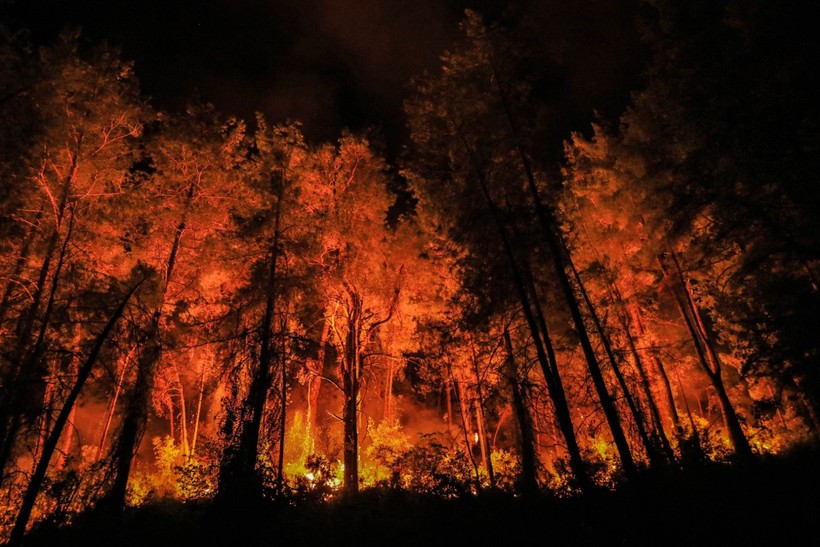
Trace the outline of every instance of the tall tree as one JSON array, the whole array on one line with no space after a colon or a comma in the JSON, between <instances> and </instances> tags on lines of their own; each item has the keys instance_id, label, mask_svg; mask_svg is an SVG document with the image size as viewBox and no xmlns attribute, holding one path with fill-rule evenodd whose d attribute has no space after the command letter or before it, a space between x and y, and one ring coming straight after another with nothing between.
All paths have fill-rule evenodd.
<instances>
[{"instance_id":1,"label":"tall tree","mask_svg":"<svg viewBox=\"0 0 820 547\"><path fill-rule=\"evenodd\" d=\"M20 251L18 264L25 264L25 269L15 268L14 290L6 290L4 307L11 305L20 293L31 295L15 309L17 314L13 337L3 362L6 392L0 395L0 470L6 470L28 404L36 404L38 390L42 388L43 361L50 339L49 334L67 277L82 283L82 271L94 271L93 264L74 263L76 257L87 258L93 233L116 238L117 228L111 223L110 206L127 188L128 172L136 158L135 138L140 134L145 111L130 66L120 60L117 52L103 46L81 52L76 35L65 34L56 46L41 49L38 70L39 76L29 93L40 105L38 123L42 127L29 153L22 158L29 187L36 189L21 205L16 217L31 227ZM97 272L104 273L115 268L116 261ZM110 242L109 237L101 237L97 243ZM85 282L94 279L92 275L83 277Z\"/></svg>"},{"instance_id":2,"label":"tall tree","mask_svg":"<svg viewBox=\"0 0 820 547\"><path fill-rule=\"evenodd\" d=\"M116 475L106 501L113 507L123 507L133 459L146 424L156 370L161 359L172 357L169 333L198 294L200 275L211 258L208 253L207 238L230 224L229 209L223 206L239 188L246 146L244 124L234 119L222 120L208 105L189 109L186 116L167 120L158 126L148 145L151 162L148 174L134 195L135 203L156 199L157 207L153 212L138 208L133 211L131 236L147 260L162 275L159 285L150 299L146 298L146 311L142 331L135 381L128 398L114 455Z\"/></svg>"}]
</instances>

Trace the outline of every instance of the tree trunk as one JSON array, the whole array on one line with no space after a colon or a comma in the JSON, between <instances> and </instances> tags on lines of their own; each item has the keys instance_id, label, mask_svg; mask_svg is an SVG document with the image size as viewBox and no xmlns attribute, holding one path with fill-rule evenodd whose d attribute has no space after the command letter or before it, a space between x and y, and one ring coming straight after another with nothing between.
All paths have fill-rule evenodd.
<instances>
[{"instance_id":1,"label":"tree trunk","mask_svg":"<svg viewBox=\"0 0 820 547\"><path fill-rule=\"evenodd\" d=\"M249 495L256 498L260 494L261 483L256 473L256 467L261 426L272 378L271 369L274 351L273 328L276 300L278 296L278 273L277 269L280 251L280 225L285 184L284 178L278 180L280 185L276 186L277 179L271 174L271 187L277 197L275 208L274 233L269 252L268 279L265 297L265 310L259 329L260 344L259 361L244 405L250 412L250 418L242 422L238 448L232 454L228 454L220 478L220 496Z\"/></svg>"},{"instance_id":2,"label":"tree trunk","mask_svg":"<svg viewBox=\"0 0 820 547\"><path fill-rule=\"evenodd\" d=\"M682 269L675 255L670 253L676 270L679 289L671 288L677 305L692 338L700 364L710 381L718 397L721 408L725 418L728 432L738 458L743 461L750 459L752 455L751 448L743 431L736 413L724 387L721 370L721 364L701 317L693 296L684 278ZM662 269L667 272L664 263L659 259ZM685 295L686 300L680 295L682 291Z\"/></svg>"},{"instance_id":3,"label":"tree trunk","mask_svg":"<svg viewBox=\"0 0 820 547\"><path fill-rule=\"evenodd\" d=\"M518 372L509 331L506 327L503 334L505 347L507 355L507 378L511 389L513 409L517 424L519 452L521 459L521 474L519 478L519 488L524 495L531 495L538 491L537 478L537 461L534 446L532 421L526 405L518 378Z\"/></svg>"},{"instance_id":4,"label":"tree trunk","mask_svg":"<svg viewBox=\"0 0 820 547\"><path fill-rule=\"evenodd\" d=\"M284 456L286 436L286 418L288 387L286 341L287 319L287 310L282 322L280 340L280 364L281 398L280 402L281 406L279 420L279 447L277 477L277 484L278 492L280 496L284 493Z\"/></svg>"},{"instance_id":5,"label":"tree trunk","mask_svg":"<svg viewBox=\"0 0 820 547\"><path fill-rule=\"evenodd\" d=\"M657 467L667 463L657 449L653 441L648 434L644 421L644 417L632 395L620 368L608 337L601 321L584 285L579 273L570 258L568 262L576 284L589 313L602 344L612 369L634 421L639 436L645 449L650 465Z\"/></svg>"},{"instance_id":6,"label":"tree trunk","mask_svg":"<svg viewBox=\"0 0 820 547\"><path fill-rule=\"evenodd\" d=\"M677 437L679 441L683 438L683 430L677 410L671 383L662 361L658 355L658 349L654 347L651 350L651 356L658 374L661 379L662 391L666 400L667 409ZM632 324L637 331L638 340L643 340L645 336L645 329L642 322L640 313L636 304L632 303L627 306L630 320L628 324Z\"/></svg>"},{"instance_id":7,"label":"tree trunk","mask_svg":"<svg viewBox=\"0 0 820 547\"><path fill-rule=\"evenodd\" d=\"M623 321L622 326L629 350L632 356L635 367L638 372L642 389L647 402L657 438L667 457L668 461L673 463L675 460L673 451L665 432L662 419L652 391L650 381L630 329L629 321Z\"/></svg>"},{"instance_id":8,"label":"tree trunk","mask_svg":"<svg viewBox=\"0 0 820 547\"><path fill-rule=\"evenodd\" d=\"M63 430L73 412L75 403L98 358L101 351L111 332L125 309L128 302L141 283L137 283L127 294L96 339L87 359L79 369L74 385L69 393L50 434L44 446L43 451L24 495L20 510L11 533L8 545L14 547L21 545L30 516L47 471L49 463L58 443Z\"/></svg>"},{"instance_id":9,"label":"tree trunk","mask_svg":"<svg viewBox=\"0 0 820 547\"><path fill-rule=\"evenodd\" d=\"M195 452L198 435L204 391L205 383L205 375L206 365L202 362L200 374L200 383L198 391L197 406L195 413L194 429L192 437L190 457L195 458Z\"/></svg>"},{"instance_id":10,"label":"tree trunk","mask_svg":"<svg viewBox=\"0 0 820 547\"><path fill-rule=\"evenodd\" d=\"M43 209L38 211L36 216L32 223L28 233L21 248L13 270L10 276L3 293L2 299L0 299L0 326L5 321L6 315L11 302L11 298L14 292L15 280L19 279L25 267L25 265L30 255L32 246L37 236L37 230L43 215Z\"/></svg>"},{"instance_id":11,"label":"tree trunk","mask_svg":"<svg viewBox=\"0 0 820 547\"><path fill-rule=\"evenodd\" d=\"M476 462L469 436L469 430L467 418L465 411L465 400L464 391L460 383L453 379L453 382L457 390L462 429L466 452L474 470L475 476L476 489L481 490L480 470L477 462ZM450 370L451 378L452 376L452 371ZM468 405L466 409L470 409Z\"/></svg>"},{"instance_id":12,"label":"tree trunk","mask_svg":"<svg viewBox=\"0 0 820 547\"><path fill-rule=\"evenodd\" d=\"M118 361L121 365L121 370L117 380L114 394L111 401L101 436L100 441L96 455L96 462L101 459L114 414L116 410L117 404L122 388L128 368L128 363L136 348L132 348L126 356Z\"/></svg>"},{"instance_id":13,"label":"tree trunk","mask_svg":"<svg viewBox=\"0 0 820 547\"><path fill-rule=\"evenodd\" d=\"M487 436L483 405L483 391L482 386L483 382L480 371L477 356L472 338L470 338L470 346L472 353L473 370L476 382L476 401L475 399L477 428L479 435L480 446L483 463L488 475L489 483L491 488L495 488L495 477L491 459L491 451L488 443Z\"/></svg>"},{"instance_id":14,"label":"tree trunk","mask_svg":"<svg viewBox=\"0 0 820 547\"><path fill-rule=\"evenodd\" d=\"M187 409L183 384L177 375L177 380L179 387L180 413L180 420L179 420L183 453L187 459L190 455L190 447L188 437L188 424Z\"/></svg>"},{"instance_id":15,"label":"tree trunk","mask_svg":"<svg viewBox=\"0 0 820 547\"><path fill-rule=\"evenodd\" d=\"M484 173L480 170L474 153L464 137L459 133L462 142L470 157L482 194L491 214L509 264L514 286L521 305L547 386L549 394L555 408L556 418L567 445L571 469L582 490L591 490L592 486L577 443L565 394L560 379L551 342L543 316L540 312L540 306L528 267L526 268L528 285L532 291L532 303L528 294L524 278L518 265L506 228L506 224L500 211L490 195ZM533 303L540 316L537 322L533 311Z\"/></svg>"},{"instance_id":16,"label":"tree trunk","mask_svg":"<svg viewBox=\"0 0 820 547\"><path fill-rule=\"evenodd\" d=\"M125 508L127 486L133 459L138 449L145 426L157 365L161 359L162 349L160 326L161 311L156 311L151 319L149 328L142 346L142 351L137 364L137 374L135 384L126 405L121 431L114 453L114 462L116 466L116 473L112 488L103 504L115 510Z\"/></svg>"},{"instance_id":17,"label":"tree trunk","mask_svg":"<svg viewBox=\"0 0 820 547\"><path fill-rule=\"evenodd\" d=\"M501 80L493 62L490 57L491 67L505 116L513 136L514 144L525 173L528 190L534 203L538 219L546 238L556 275L572 317L592 379L614 441L619 453L625 473L628 477L634 476L637 470L614 404L607 388L585 326L578 302L567 276L566 267L570 260L570 256L559 230L559 224L552 213L541 200L529 158L524 149L514 115Z\"/></svg>"},{"instance_id":18,"label":"tree trunk","mask_svg":"<svg viewBox=\"0 0 820 547\"><path fill-rule=\"evenodd\" d=\"M51 323L51 318L69 243L73 232L75 216L72 209L67 233L60 247L57 263L50 284L47 301L35 342L21 362L19 358L27 348L42 293L48 273L48 267L45 263L38 281L38 290L22 332L18 340L17 349L20 353L15 353L14 360L17 364L8 375L9 394L4 399L5 404L0 404L0 459L0 486L5 478L5 471L10 459L19 428L22 424L22 416L26 398L31 395L39 372L39 365L45 352L46 336ZM55 230L51 243L55 244L59 236L59 225Z\"/></svg>"},{"instance_id":19,"label":"tree trunk","mask_svg":"<svg viewBox=\"0 0 820 547\"><path fill-rule=\"evenodd\" d=\"M388 363L384 386L384 402L383 419L389 422L393 420L392 396L394 372L395 365L392 359L388 359Z\"/></svg>"},{"instance_id":20,"label":"tree trunk","mask_svg":"<svg viewBox=\"0 0 820 547\"><path fill-rule=\"evenodd\" d=\"M357 293L350 292L351 298L346 337L344 347L342 367L344 402L343 420L344 428L344 492L349 495L358 492L358 430L357 426L360 362L359 333L362 309L361 299Z\"/></svg>"},{"instance_id":21,"label":"tree trunk","mask_svg":"<svg viewBox=\"0 0 820 547\"><path fill-rule=\"evenodd\" d=\"M57 460L54 467L57 472L62 471L69 456L74 435L74 427L76 410L76 406L72 406L66 424L67 428L63 434L62 444L60 448Z\"/></svg>"},{"instance_id":22,"label":"tree trunk","mask_svg":"<svg viewBox=\"0 0 820 547\"><path fill-rule=\"evenodd\" d=\"M316 439L318 432L318 409L321 387L321 377L324 373L326 346L330 329L328 321L323 321L323 327L321 335L317 358L317 370L311 372L308 382L308 392L307 427L306 440L308 452L310 455L315 451Z\"/></svg>"}]
</instances>

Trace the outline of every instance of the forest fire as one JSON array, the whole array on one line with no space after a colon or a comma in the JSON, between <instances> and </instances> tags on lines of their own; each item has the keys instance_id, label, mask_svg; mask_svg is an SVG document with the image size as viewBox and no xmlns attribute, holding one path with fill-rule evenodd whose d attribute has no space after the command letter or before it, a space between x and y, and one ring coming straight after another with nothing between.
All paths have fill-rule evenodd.
<instances>
[{"instance_id":1,"label":"forest fire","mask_svg":"<svg viewBox=\"0 0 820 547\"><path fill-rule=\"evenodd\" d=\"M140 92L131 66L106 46L88 47L72 34L36 53L20 37L0 27L0 116L0 294L0 539L19 546L35 522L70 522L89 508L119 512L161 500L233 504L250 499L302 502L354 499L360 490L406 492L448 500L501 491L526 500L548 491L558 499L616 489L656 470L688 470L719 463L739 467L817 439L818 427L816 311L820 310L815 202L785 176L753 134L757 122L743 117L727 124L707 106L721 101L689 96L707 88L733 105L747 80L726 83L689 50L707 47L694 38L684 47L661 35L646 86L619 118L565 136L561 161L541 149L548 109L538 113L539 74L522 39L467 12L461 40L442 59L442 71L418 79L405 106L411 143L400 160L387 160L374 140L349 131L330 143L309 143L298 123L272 123L261 114L250 124L199 103L177 113L157 112ZM694 65L689 72L668 67L669 58ZM715 151L714 142L737 142L736 148ZM5 94L19 80L26 91Z\"/></svg>"}]
</instances>

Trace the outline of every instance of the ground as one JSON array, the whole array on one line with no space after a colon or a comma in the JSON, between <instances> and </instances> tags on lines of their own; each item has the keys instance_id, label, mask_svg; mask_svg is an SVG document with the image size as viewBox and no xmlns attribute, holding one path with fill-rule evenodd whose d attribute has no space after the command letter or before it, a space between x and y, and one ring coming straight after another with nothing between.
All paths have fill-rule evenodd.
<instances>
[{"instance_id":1,"label":"ground","mask_svg":"<svg viewBox=\"0 0 820 547\"><path fill-rule=\"evenodd\" d=\"M545 494L534 499L523 499L498 492L450 500L393 490L367 489L355 497L327 502L232 504L157 502L114 515L91 511L68 526L41 526L30 534L26 546L76 545L93 546L234 545L239 546L378 545L384 547L445 545L540 545L563 546L609 545L782 545L813 544L820 539L816 526L820 507L820 452L817 448L804 448L788 455L761 459L747 466L711 465L683 472L650 474L627 486L571 499L561 499Z\"/></svg>"}]
</instances>

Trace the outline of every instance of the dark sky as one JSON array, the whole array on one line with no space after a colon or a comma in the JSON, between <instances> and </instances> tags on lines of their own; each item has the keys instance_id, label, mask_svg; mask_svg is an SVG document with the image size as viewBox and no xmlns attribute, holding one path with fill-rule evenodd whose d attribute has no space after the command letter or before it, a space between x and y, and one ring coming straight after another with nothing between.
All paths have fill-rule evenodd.
<instances>
[{"instance_id":1,"label":"dark sky","mask_svg":"<svg viewBox=\"0 0 820 547\"><path fill-rule=\"evenodd\" d=\"M91 41L107 40L122 49L124 58L133 59L144 91L159 108L177 109L196 97L216 104L222 111L248 118L260 110L277 121L289 118L303 122L308 137L332 140L342 128L378 127L394 147L402 137L401 105L410 79L424 70L438 67L438 57L458 35L457 25L467 7L492 17L508 2L483 0L46 0L7 0L0 10L10 26L30 28L34 42L48 41L67 24L79 26ZM636 81L641 58L634 21L635 0L518 0L521 11L543 30L544 43L559 55L561 66L555 99L572 125L591 120L592 109L616 115Z\"/></svg>"}]
</instances>

